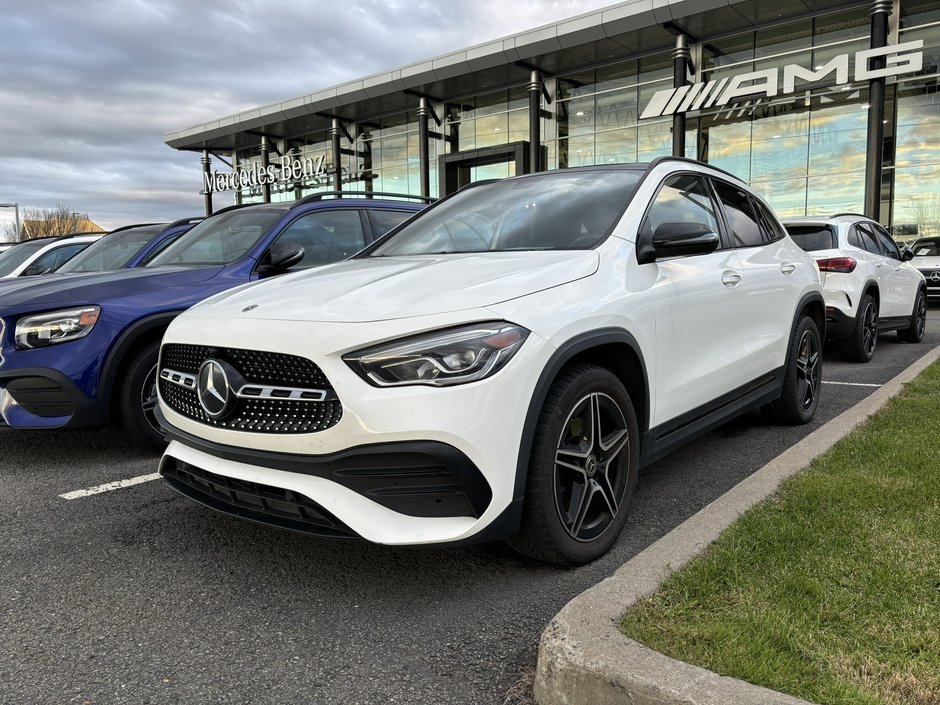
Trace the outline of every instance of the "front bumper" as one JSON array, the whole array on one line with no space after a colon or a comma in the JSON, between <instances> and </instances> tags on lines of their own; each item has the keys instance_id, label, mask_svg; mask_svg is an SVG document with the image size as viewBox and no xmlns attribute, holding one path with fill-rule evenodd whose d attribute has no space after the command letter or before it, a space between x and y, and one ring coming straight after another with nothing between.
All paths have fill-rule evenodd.
<instances>
[{"instance_id":1,"label":"front bumper","mask_svg":"<svg viewBox=\"0 0 940 705\"><path fill-rule=\"evenodd\" d=\"M275 321L253 321L253 340L264 341L264 350L309 358L321 368L342 404L343 414L336 424L317 432L287 433L238 430L204 423L176 411L161 398L160 410L170 443L160 470L175 487L203 504L252 520L319 535L351 535L388 545L454 543L485 540L510 533L517 527L521 498L515 496L520 444L530 401L541 372L552 353L551 345L532 334L508 365L490 378L445 389L423 386L380 388L368 384L342 361L342 354L381 337L375 330L381 325L318 324L308 335L299 335L296 325ZM163 342L210 346L213 350L242 347L247 337L239 324L216 318L210 328L198 317L182 316L172 325ZM266 492L287 516L258 515ZM291 508L283 505L286 490L301 501ZM304 512L321 515L308 525L299 523ZM320 354L317 348L327 347L330 352Z\"/></svg>"}]
</instances>

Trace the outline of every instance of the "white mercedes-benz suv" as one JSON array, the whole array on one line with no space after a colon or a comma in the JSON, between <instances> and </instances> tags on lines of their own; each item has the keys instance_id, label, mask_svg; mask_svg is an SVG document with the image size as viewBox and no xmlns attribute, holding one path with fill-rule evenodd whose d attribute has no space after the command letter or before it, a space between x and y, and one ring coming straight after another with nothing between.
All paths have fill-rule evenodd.
<instances>
[{"instance_id":1,"label":"white mercedes-benz suv","mask_svg":"<svg viewBox=\"0 0 940 705\"><path fill-rule=\"evenodd\" d=\"M793 243L766 203L742 182L719 169L685 159L661 158L651 163L559 170L473 184L426 209L350 260L225 292L175 318L165 335L159 361L160 412L169 443L159 470L173 488L208 507L254 521L322 536L357 537L385 544L461 543L505 537L526 555L561 564L580 564L598 557L614 543L625 522L640 467L745 410L760 407L777 423L806 423L817 409L825 308L815 261Z\"/></svg>"}]
</instances>

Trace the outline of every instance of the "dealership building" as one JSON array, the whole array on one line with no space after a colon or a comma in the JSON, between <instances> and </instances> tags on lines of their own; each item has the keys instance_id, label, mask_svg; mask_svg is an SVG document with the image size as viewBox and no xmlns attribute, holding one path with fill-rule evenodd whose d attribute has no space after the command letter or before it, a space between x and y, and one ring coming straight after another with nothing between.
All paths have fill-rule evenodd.
<instances>
[{"instance_id":1,"label":"dealership building","mask_svg":"<svg viewBox=\"0 0 940 705\"><path fill-rule=\"evenodd\" d=\"M940 4L935 0L877 0L857 3L829 0L633 0L545 26L167 134L164 141L173 148L195 152L207 213L227 204L290 200L323 190L391 192L443 196L472 181L543 170L612 163L643 162L670 153L696 158L730 171L760 190L781 216L864 212L892 227L899 238L940 233Z\"/></svg>"}]
</instances>

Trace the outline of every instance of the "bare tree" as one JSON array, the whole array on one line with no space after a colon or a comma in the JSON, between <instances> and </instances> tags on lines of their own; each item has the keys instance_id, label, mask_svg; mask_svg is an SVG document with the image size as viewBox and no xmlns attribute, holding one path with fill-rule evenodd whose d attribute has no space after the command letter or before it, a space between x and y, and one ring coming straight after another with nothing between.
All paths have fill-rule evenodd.
<instances>
[{"instance_id":1,"label":"bare tree","mask_svg":"<svg viewBox=\"0 0 940 705\"><path fill-rule=\"evenodd\" d=\"M921 237L940 234L940 197L934 195L918 199L913 201L911 211L918 228L918 236Z\"/></svg>"},{"instance_id":2,"label":"bare tree","mask_svg":"<svg viewBox=\"0 0 940 705\"><path fill-rule=\"evenodd\" d=\"M87 215L75 211L67 204L59 204L50 209L34 208L26 208L20 210L21 226L20 240L24 240L61 235L78 232L88 232L97 231L97 226L89 220ZM4 228L5 239L11 241L15 240L15 223L8 223Z\"/></svg>"}]
</instances>

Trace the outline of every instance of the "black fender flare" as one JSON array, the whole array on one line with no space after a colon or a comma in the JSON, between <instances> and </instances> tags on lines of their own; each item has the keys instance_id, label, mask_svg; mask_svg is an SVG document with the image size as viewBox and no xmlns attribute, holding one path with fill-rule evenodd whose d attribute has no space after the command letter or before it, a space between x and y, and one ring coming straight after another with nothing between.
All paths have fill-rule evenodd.
<instances>
[{"instance_id":1,"label":"black fender flare","mask_svg":"<svg viewBox=\"0 0 940 705\"><path fill-rule=\"evenodd\" d=\"M790 359L792 352L793 334L801 316L808 305L815 302L821 306L822 310L821 322L815 321L819 329L820 339L823 343L826 339L826 324L825 301L822 295L816 291L805 295L801 298L795 310L790 330L788 346L786 356L783 363L784 367Z\"/></svg>"},{"instance_id":2,"label":"black fender flare","mask_svg":"<svg viewBox=\"0 0 940 705\"><path fill-rule=\"evenodd\" d=\"M110 350L102 370L98 396L102 399L110 398L121 366L128 352L145 336L160 328L165 329L175 317L183 311L174 311L155 314L137 320L122 333Z\"/></svg>"},{"instance_id":3,"label":"black fender flare","mask_svg":"<svg viewBox=\"0 0 940 705\"><path fill-rule=\"evenodd\" d=\"M626 330L615 328L602 328L579 335L567 341L555 351L541 372L529 402L518 452L513 493L513 501L520 500L523 496L527 479L529 460L537 422L551 385L565 366L577 355L592 348L610 344L624 344L631 348L636 355L642 370L643 382L646 393L638 405L638 400L633 400L638 407L636 411L640 426L640 438L643 438L649 422L649 378L645 360L639 344L634 336Z\"/></svg>"}]
</instances>

